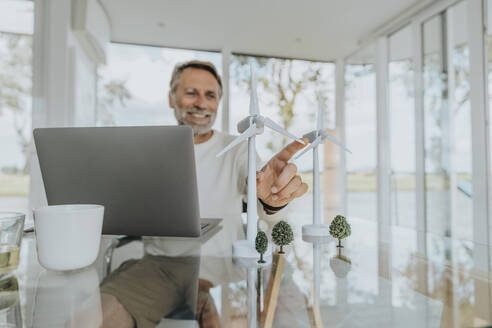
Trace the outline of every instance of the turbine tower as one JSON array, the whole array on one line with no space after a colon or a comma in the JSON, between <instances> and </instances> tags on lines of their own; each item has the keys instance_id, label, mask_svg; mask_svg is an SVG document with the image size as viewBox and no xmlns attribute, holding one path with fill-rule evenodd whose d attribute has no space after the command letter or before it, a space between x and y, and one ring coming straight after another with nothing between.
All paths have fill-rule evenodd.
<instances>
[{"instance_id":1,"label":"turbine tower","mask_svg":"<svg viewBox=\"0 0 492 328\"><path fill-rule=\"evenodd\" d=\"M238 241L233 244L233 256L253 258L259 256L254 247L257 230L258 215L257 210L256 175L256 155L255 136L263 133L265 126L299 142L305 144L302 140L285 130L279 125L267 117L260 115L256 86L256 81L253 64L250 64L251 74L251 82L250 105L249 107L250 115L239 122L237 128L240 135L215 156L219 157L231 149L247 139L248 141L248 179L247 202L247 240L242 240Z\"/></svg>"},{"instance_id":2,"label":"turbine tower","mask_svg":"<svg viewBox=\"0 0 492 328\"><path fill-rule=\"evenodd\" d=\"M319 172L318 145L324 144L326 138L328 139L351 154L351 151L347 148L333 136L323 129L323 108L321 96L318 92L318 103L317 129L306 134L303 137L309 140L310 145L297 155L294 159L298 158L313 148L313 224L305 225L302 227L303 235L312 236L329 236L329 226L321 223L321 210Z\"/></svg>"}]
</instances>

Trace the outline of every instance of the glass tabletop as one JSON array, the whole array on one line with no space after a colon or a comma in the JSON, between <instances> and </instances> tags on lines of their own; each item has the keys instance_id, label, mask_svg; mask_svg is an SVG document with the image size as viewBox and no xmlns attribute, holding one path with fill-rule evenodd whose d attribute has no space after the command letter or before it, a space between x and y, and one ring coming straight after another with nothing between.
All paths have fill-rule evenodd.
<instances>
[{"instance_id":1,"label":"glass tabletop","mask_svg":"<svg viewBox=\"0 0 492 328\"><path fill-rule=\"evenodd\" d=\"M301 226L294 226L295 239L284 255L274 254L265 265L256 265L256 261L239 261L231 257L231 236L226 227L212 230L206 238L195 239L163 238L143 242L138 238L126 239L116 236L103 236L98 259L89 268L68 272L47 271L37 261L35 236L31 233L23 237L19 269L0 280L0 327L103 327L148 327L450 327L488 327L492 322L491 278L489 273L478 270L473 255L481 251L479 246L429 235L422 237L414 229L390 228L390 240L382 242L377 223L353 219L351 236L343 242L343 248L338 248L334 239L308 239L300 236ZM427 251L418 249L424 240ZM160 245L161 253L156 252L156 245Z\"/></svg>"}]
</instances>

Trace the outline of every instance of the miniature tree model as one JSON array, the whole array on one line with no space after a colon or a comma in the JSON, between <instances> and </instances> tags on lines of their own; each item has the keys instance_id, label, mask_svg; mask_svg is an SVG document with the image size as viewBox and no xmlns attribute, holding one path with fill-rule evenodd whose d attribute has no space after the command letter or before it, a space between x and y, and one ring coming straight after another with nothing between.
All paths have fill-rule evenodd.
<instances>
[{"instance_id":1,"label":"miniature tree model","mask_svg":"<svg viewBox=\"0 0 492 328\"><path fill-rule=\"evenodd\" d=\"M257 234L255 241L255 245L256 251L260 254L260 258L258 262L259 263L266 263L266 262L263 258L263 256L267 249L268 245L268 241L266 233L260 230Z\"/></svg>"},{"instance_id":2,"label":"miniature tree model","mask_svg":"<svg viewBox=\"0 0 492 328\"><path fill-rule=\"evenodd\" d=\"M272 238L275 244L281 247L280 248L279 254L284 254L283 247L289 244L293 241L293 233L292 229L288 223L284 221L279 221L278 223L274 225L272 232Z\"/></svg>"},{"instance_id":3,"label":"miniature tree model","mask_svg":"<svg viewBox=\"0 0 492 328\"><path fill-rule=\"evenodd\" d=\"M343 247L341 244L341 240L351 235L351 228L345 217L341 215L337 215L334 219L330 225L330 233L333 237L338 239L339 241L337 247Z\"/></svg>"}]
</instances>

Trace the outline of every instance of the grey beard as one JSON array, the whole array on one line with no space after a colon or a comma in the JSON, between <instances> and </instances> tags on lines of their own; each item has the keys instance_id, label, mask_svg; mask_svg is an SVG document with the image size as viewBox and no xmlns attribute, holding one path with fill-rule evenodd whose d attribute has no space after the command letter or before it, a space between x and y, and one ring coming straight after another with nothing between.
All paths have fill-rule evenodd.
<instances>
[{"instance_id":1,"label":"grey beard","mask_svg":"<svg viewBox=\"0 0 492 328\"><path fill-rule=\"evenodd\" d=\"M193 131L195 135L201 135L206 134L212 130L212 127L215 122L216 117L216 113L204 110L194 108L188 109L183 109L178 106L174 103L174 114L177 121L179 125L186 125L192 127ZM186 114L190 112L193 113L195 112L209 114L210 116L210 122L206 125L200 125L194 124L190 122L186 119Z\"/></svg>"}]
</instances>

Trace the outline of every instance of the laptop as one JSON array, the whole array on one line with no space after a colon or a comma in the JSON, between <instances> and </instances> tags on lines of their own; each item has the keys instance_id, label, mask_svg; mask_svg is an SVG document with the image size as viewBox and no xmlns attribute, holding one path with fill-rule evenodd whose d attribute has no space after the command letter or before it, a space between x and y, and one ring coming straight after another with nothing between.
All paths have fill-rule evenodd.
<instances>
[{"instance_id":1,"label":"laptop","mask_svg":"<svg viewBox=\"0 0 492 328\"><path fill-rule=\"evenodd\" d=\"M200 219L193 141L193 130L187 126L140 126L138 127L88 127L66 128L37 128L33 133L46 194L49 205L72 204L84 203L105 205L105 209L102 233L115 235L197 237L212 229L220 223L221 219Z\"/></svg>"}]
</instances>

